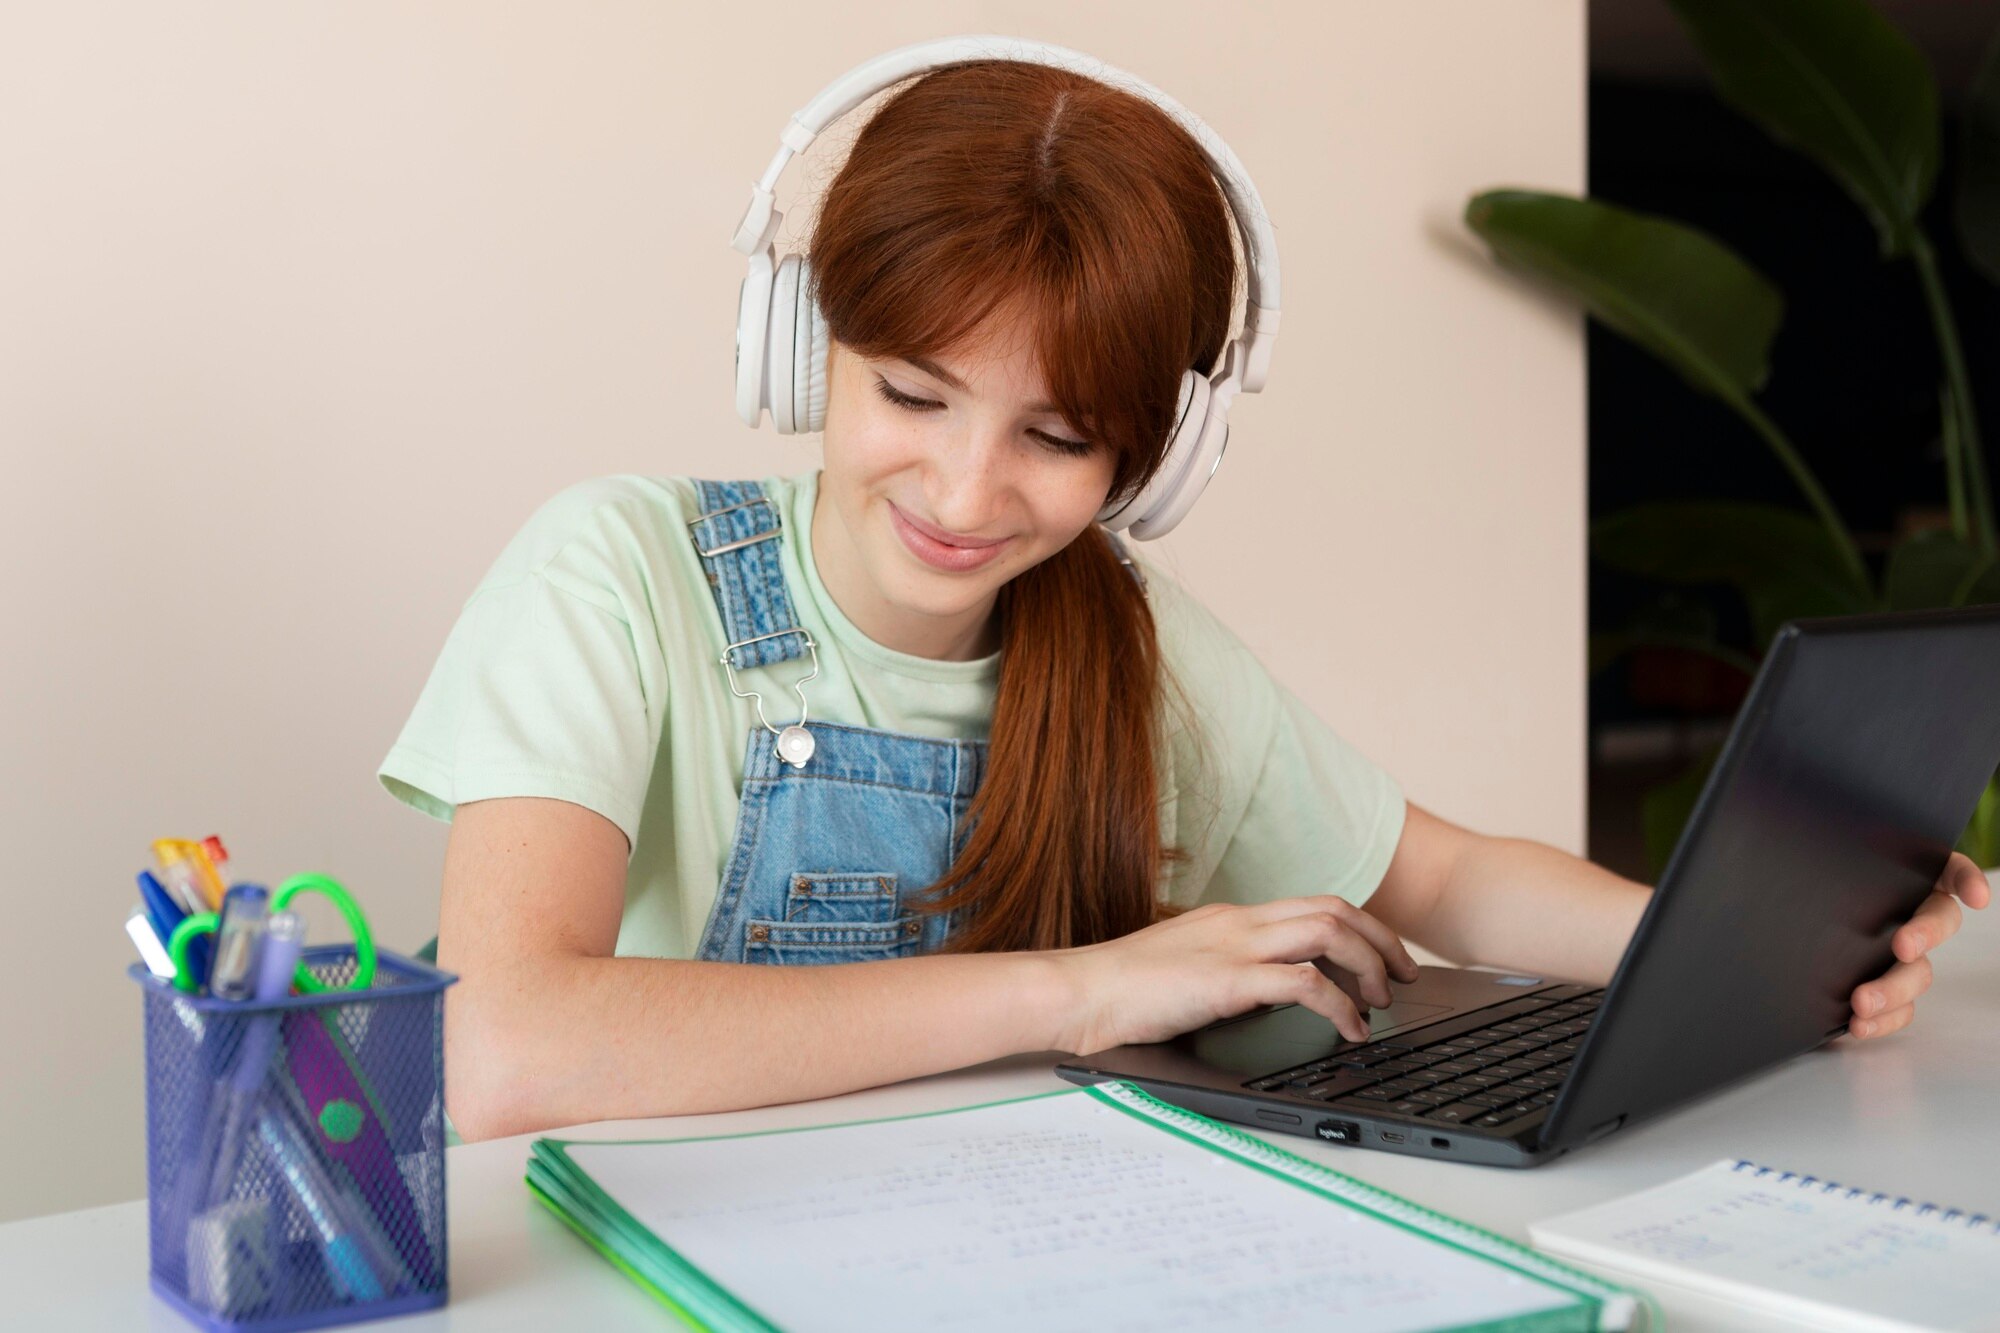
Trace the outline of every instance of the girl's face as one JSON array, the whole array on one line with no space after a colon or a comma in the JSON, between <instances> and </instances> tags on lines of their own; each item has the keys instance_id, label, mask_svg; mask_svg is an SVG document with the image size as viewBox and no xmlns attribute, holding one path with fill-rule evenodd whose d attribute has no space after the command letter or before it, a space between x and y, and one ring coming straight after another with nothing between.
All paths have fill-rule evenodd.
<instances>
[{"instance_id":1,"label":"girl's face","mask_svg":"<svg viewBox=\"0 0 2000 1333\"><path fill-rule=\"evenodd\" d=\"M823 581L844 613L869 637L892 649L937 659L972 659L998 649L993 613L998 590L1012 578L1062 549L1089 525L1106 500L1115 469L1111 452L1076 437L1047 399L1023 321L997 314L964 349L933 360L868 360L835 343L830 350L823 470L813 521L813 554Z\"/></svg>"}]
</instances>

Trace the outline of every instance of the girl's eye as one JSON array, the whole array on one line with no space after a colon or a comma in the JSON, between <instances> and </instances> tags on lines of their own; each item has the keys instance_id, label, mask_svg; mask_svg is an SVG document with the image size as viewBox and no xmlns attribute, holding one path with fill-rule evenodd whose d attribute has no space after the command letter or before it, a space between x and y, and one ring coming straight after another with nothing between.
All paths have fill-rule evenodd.
<instances>
[{"instance_id":1,"label":"girl's eye","mask_svg":"<svg viewBox=\"0 0 2000 1333\"><path fill-rule=\"evenodd\" d=\"M878 377L877 386L881 396L891 403L912 411L930 411L943 407L941 403L904 394L890 385L888 381Z\"/></svg>"},{"instance_id":2,"label":"girl's eye","mask_svg":"<svg viewBox=\"0 0 2000 1333\"><path fill-rule=\"evenodd\" d=\"M1095 447L1091 442L1050 435L1039 431L1029 432L1059 454L1075 457L1085 457L1095 452Z\"/></svg>"},{"instance_id":3,"label":"girl's eye","mask_svg":"<svg viewBox=\"0 0 2000 1333\"><path fill-rule=\"evenodd\" d=\"M878 376L876 386L880 396L890 403L914 412L928 412L941 409L944 405L936 401L904 394ZM1039 431L1028 432L1055 451L1066 455L1081 457L1094 453L1095 447L1091 442L1050 435Z\"/></svg>"}]
</instances>

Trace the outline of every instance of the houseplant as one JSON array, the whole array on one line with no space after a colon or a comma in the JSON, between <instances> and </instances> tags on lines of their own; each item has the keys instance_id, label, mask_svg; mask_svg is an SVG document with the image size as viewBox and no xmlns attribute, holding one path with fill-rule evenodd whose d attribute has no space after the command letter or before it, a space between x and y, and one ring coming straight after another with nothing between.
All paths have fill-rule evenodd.
<instances>
[{"instance_id":1,"label":"houseplant","mask_svg":"<svg viewBox=\"0 0 2000 1333\"><path fill-rule=\"evenodd\" d=\"M1727 404L1786 471L1799 492L1801 507L1720 500L1644 504L1608 515L1591 527L1592 555L1611 568L1670 585L1724 584L1742 598L1752 630L1753 654L1724 646L1711 620L1671 602L1591 641L1594 670L1639 645L1661 645L1701 652L1748 672L1782 622L1796 617L2000 602L2000 543L1973 389L1932 240L1921 219L1938 174L1941 136L1936 85L1920 52L1861 0L1670 0L1725 101L1822 167L1869 216L1884 259L1908 263L1922 291L1938 348L1940 428L1949 523L1905 537L1876 568L1869 562L1799 446L1758 405L1785 305L1777 286L1720 240L1680 223L1593 200L1527 190L1491 190L1469 200L1464 217L1501 263L1570 295L1594 317L1673 368L1688 385ZM2000 282L2000 41L1995 41L1975 81L1962 138L1954 219L1959 244L1979 273ZM1656 873L1680 832L1714 755L1710 754L1645 799L1646 842ZM1960 846L1983 866L2000 865L2000 777L1987 790Z\"/></svg>"}]
</instances>

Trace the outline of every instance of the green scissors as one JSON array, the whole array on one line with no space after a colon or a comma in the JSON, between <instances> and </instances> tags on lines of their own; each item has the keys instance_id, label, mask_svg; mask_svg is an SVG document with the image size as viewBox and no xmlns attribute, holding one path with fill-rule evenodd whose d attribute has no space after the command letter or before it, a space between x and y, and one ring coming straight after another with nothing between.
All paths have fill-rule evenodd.
<instances>
[{"instance_id":1,"label":"green scissors","mask_svg":"<svg viewBox=\"0 0 2000 1333\"><path fill-rule=\"evenodd\" d=\"M345 985L336 987L322 982L301 963L294 974L294 983L302 993L312 994L338 990L365 990L373 984L377 968L377 952L368 921L356 901L341 884L326 875L302 874L283 882L272 899L271 910L284 910L300 892L318 892L337 907L354 937L356 973ZM185 993L194 993L198 987L187 959L188 944L197 936L217 931L220 919L216 913L200 913L184 919L173 932L168 946L175 968L174 986Z\"/></svg>"}]
</instances>

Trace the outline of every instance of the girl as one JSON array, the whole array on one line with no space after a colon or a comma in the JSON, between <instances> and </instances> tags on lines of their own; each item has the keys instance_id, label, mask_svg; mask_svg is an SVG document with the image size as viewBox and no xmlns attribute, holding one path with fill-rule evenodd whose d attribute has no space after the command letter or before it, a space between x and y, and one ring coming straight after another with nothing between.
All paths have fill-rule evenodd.
<instances>
[{"instance_id":1,"label":"girl","mask_svg":"<svg viewBox=\"0 0 2000 1333\"><path fill-rule=\"evenodd\" d=\"M1650 890L1548 846L1474 834L1403 800L1397 785L1278 684L1216 619L1094 522L1153 480L1181 410L1184 373L1214 366L1229 336L1235 279L1228 205L1196 137L1151 100L1051 64L982 58L943 66L902 87L867 124L822 202L811 242L811 291L825 329L824 378L782 411L825 422L822 471L758 484L618 476L573 487L541 507L471 596L380 778L398 798L452 823L442 890L439 962L462 976L445 1008L449 1112L468 1140L593 1120L719 1111L835 1094L1020 1053L1161 1040L1261 1005L1299 1002L1357 1041L1394 981L1417 976L1402 936L1458 963L1492 963L1602 984L1616 965ZM1926 955L1988 891L1968 861L1955 856L1935 894L1895 936L1896 965L1852 994L1857 1038L1901 1028L1931 977Z\"/></svg>"}]
</instances>

